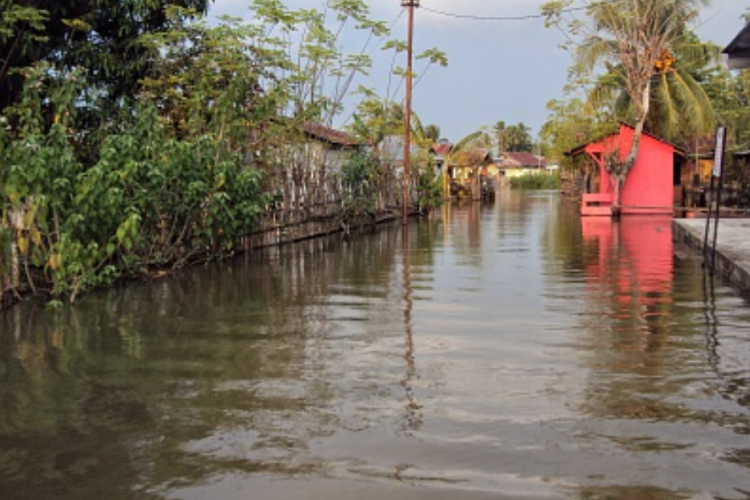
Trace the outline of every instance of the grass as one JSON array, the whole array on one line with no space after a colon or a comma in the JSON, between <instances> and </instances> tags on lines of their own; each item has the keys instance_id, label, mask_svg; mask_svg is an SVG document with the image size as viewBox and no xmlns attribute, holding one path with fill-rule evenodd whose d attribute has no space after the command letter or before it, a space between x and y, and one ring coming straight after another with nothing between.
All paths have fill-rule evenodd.
<instances>
[{"instance_id":1,"label":"grass","mask_svg":"<svg viewBox=\"0 0 750 500\"><path fill-rule=\"evenodd\" d=\"M533 173L511 178L510 181L511 188L517 189L540 190L552 190L560 188L560 177L558 173Z\"/></svg>"}]
</instances>

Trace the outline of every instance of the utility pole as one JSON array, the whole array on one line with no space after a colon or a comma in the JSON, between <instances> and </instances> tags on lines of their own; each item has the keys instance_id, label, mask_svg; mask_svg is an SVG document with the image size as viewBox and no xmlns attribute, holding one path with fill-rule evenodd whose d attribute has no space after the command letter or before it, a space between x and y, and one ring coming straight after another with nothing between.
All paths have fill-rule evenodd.
<instances>
[{"instance_id":1,"label":"utility pole","mask_svg":"<svg viewBox=\"0 0 750 500\"><path fill-rule=\"evenodd\" d=\"M419 6L420 0L401 0L401 5L408 9L408 44L407 55L408 59L406 81L406 91L404 117L404 141L403 198L403 223L405 226L408 222L409 188L409 174L410 152L411 140L410 142L411 123L412 103L413 59L413 40L414 18L414 9Z\"/></svg>"}]
</instances>

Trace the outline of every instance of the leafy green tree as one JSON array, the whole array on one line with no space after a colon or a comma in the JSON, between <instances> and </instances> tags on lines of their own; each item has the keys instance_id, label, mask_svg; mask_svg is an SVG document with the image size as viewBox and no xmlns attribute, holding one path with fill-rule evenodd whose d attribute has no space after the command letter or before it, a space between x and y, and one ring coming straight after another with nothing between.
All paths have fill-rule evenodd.
<instances>
[{"instance_id":1,"label":"leafy green tree","mask_svg":"<svg viewBox=\"0 0 750 500\"><path fill-rule=\"evenodd\" d=\"M583 143L595 134L596 124L595 117L589 114L584 113L585 104L580 98L574 97L566 100L552 100L547 103L547 118L540 131L540 137L544 154L548 159L559 162L565 160L565 152Z\"/></svg>"},{"instance_id":2,"label":"leafy green tree","mask_svg":"<svg viewBox=\"0 0 750 500\"><path fill-rule=\"evenodd\" d=\"M530 134L530 128L522 122L506 127L504 134L504 141L507 151L520 152L530 151L534 147L533 140Z\"/></svg>"},{"instance_id":3,"label":"leafy green tree","mask_svg":"<svg viewBox=\"0 0 750 500\"><path fill-rule=\"evenodd\" d=\"M202 21L189 21L182 8L169 8L168 13L172 27L169 31L142 37L141 41L151 52L155 63L141 82L140 99L153 104L160 110L160 118L176 138L196 137L211 131L218 131L221 142L230 149L259 152L264 149L272 134L269 128L277 122L289 97L285 85L272 77L275 72L283 71L287 61L275 54L255 50L250 42L258 33L259 27L241 23L238 19L226 19L213 27Z\"/></svg>"},{"instance_id":4,"label":"leafy green tree","mask_svg":"<svg viewBox=\"0 0 750 500\"><path fill-rule=\"evenodd\" d=\"M170 26L164 7L169 4L194 9L196 14L207 10L209 0L134 0L125 2L120 0L0 0L0 110L19 101L23 83L23 74L12 71L43 61L59 72L75 68L86 68L91 85L111 102L134 95L140 79L146 74L152 63L147 51L139 42L141 35L162 32Z\"/></svg>"},{"instance_id":5,"label":"leafy green tree","mask_svg":"<svg viewBox=\"0 0 750 500\"><path fill-rule=\"evenodd\" d=\"M101 144L97 163L89 167L78 161L75 154L77 97L84 82L73 74L52 80L48 67L40 65L27 72L25 88L18 106L13 106L11 117L16 125L0 129L0 203L15 235L14 247L18 250L29 286L48 288L56 295L67 295L73 300L79 292L111 283L122 276L146 273L153 269L176 267L197 259L211 259L233 251L252 226L264 203L258 170L245 167L246 154L240 149L227 147L222 137L222 122L198 135L177 139L159 118L157 107L148 101L123 117L125 132L109 135ZM49 109L55 117L51 126L47 126L45 114Z\"/></svg>"},{"instance_id":6,"label":"leafy green tree","mask_svg":"<svg viewBox=\"0 0 750 500\"><path fill-rule=\"evenodd\" d=\"M707 94L709 95L720 121L728 127L730 143L736 147L743 147L750 142L750 70L731 72L720 67L709 79L705 86Z\"/></svg>"},{"instance_id":7,"label":"leafy green tree","mask_svg":"<svg viewBox=\"0 0 750 500\"><path fill-rule=\"evenodd\" d=\"M374 92L368 91L367 95L359 104L356 111L353 115L353 123L346 128L375 150L378 150L381 143L387 135L403 135L404 119L403 108L397 102L380 100Z\"/></svg>"}]
</instances>

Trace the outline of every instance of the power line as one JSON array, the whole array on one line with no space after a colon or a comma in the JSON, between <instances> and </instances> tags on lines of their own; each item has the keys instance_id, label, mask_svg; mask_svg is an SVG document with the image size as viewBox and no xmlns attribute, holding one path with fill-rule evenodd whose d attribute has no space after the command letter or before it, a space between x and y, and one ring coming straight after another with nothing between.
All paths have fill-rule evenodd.
<instances>
[{"instance_id":1,"label":"power line","mask_svg":"<svg viewBox=\"0 0 750 500\"><path fill-rule=\"evenodd\" d=\"M521 21L545 18L545 14L532 14L516 16L485 16L466 14L459 14L443 11L423 6L420 9L434 14L459 19L477 21ZM588 6L583 6L581 7L570 8L559 11L562 13L567 13L585 10Z\"/></svg>"}]
</instances>

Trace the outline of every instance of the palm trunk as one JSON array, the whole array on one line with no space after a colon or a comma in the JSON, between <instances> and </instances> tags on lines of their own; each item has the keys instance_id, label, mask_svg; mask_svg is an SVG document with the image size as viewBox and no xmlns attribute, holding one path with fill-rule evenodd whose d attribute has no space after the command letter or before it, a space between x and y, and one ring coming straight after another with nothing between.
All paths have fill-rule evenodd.
<instances>
[{"instance_id":1,"label":"palm trunk","mask_svg":"<svg viewBox=\"0 0 750 500\"><path fill-rule=\"evenodd\" d=\"M614 215L618 215L620 211L620 197L621 191L625 184L628 176L635 164L638 154L641 140L650 106L650 95L651 83L648 79L643 89L641 95L641 101L639 117L635 126L632 140L628 154L623 162L610 172L614 190L612 209Z\"/></svg>"}]
</instances>

